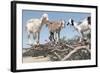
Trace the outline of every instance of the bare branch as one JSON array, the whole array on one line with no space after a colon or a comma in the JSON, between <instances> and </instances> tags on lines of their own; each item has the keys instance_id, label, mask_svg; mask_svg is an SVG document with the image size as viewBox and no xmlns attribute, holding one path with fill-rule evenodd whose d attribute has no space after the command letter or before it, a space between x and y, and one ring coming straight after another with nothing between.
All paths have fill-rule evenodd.
<instances>
[{"instance_id":1,"label":"bare branch","mask_svg":"<svg viewBox=\"0 0 100 73\"><path fill-rule=\"evenodd\" d=\"M90 54L90 51L87 46L79 46L81 47L77 47L71 51L68 55L63 58L62 61L65 61L67 59L74 53L81 49L85 49L89 51Z\"/></svg>"},{"instance_id":2,"label":"bare branch","mask_svg":"<svg viewBox=\"0 0 100 73\"><path fill-rule=\"evenodd\" d=\"M73 49L75 48L67 44L65 44L66 46L72 49Z\"/></svg>"},{"instance_id":3,"label":"bare branch","mask_svg":"<svg viewBox=\"0 0 100 73\"><path fill-rule=\"evenodd\" d=\"M59 55L55 52L54 53L59 59L60 60L61 60L61 56Z\"/></svg>"},{"instance_id":4,"label":"bare branch","mask_svg":"<svg viewBox=\"0 0 100 73\"><path fill-rule=\"evenodd\" d=\"M67 49L55 49L51 50L51 52L56 51L62 52L67 51L69 50Z\"/></svg>"}]
</instances>

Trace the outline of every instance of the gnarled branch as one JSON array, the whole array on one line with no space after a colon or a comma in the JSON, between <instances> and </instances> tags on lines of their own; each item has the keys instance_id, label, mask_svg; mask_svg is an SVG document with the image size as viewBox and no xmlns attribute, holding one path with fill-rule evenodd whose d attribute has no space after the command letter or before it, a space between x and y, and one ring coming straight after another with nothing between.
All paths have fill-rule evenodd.
<instances>
[{"instance_id":1,"label":"gnarled branch","mask_svg":"<svg viewBox=\"0 0 100 73\"><path fill-rule=\"evenodd\" d=\"M74 53L81 49L85 49L88 50L89 53L91 52L90 49L88 49L88 46L80 46L78 47L77 47L71 51L68 55L63 58L62 61L65 61L67 59Z\"/></svg>"}]
</instances>

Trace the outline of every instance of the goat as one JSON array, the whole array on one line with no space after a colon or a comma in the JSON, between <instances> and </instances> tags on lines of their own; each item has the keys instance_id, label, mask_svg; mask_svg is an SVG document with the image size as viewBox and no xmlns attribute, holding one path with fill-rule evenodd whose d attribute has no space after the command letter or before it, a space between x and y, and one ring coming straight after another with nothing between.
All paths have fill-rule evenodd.
<instances>
[{"instance_id":1,"label":"goat","mask_svg":"<svg viewBox=\"0 0 100 73\"><path fill-rule=\"evenodd\" d=\"M47 20L48 22L48 14L43 14L41 18L39 19L34 19L36 18L32 19L29 19L27 22L26 27L28 35L29 44L32 45L33 45L30 37L32 33L33 36L34 42L35 45L39 45L40 33L41 29L44 23L45 24Z\"/></svg>"},{"instance_id":2,"label":"goat","mask_svg":"<svg viewBox=\"0 0 100 73\"><path fill-rule=\"evenodd\" d=\"M88 31L90 31L87 33L90 33L91 29L91 17L90 16L86 18L82 21L83 22L78 23L73 20L74 19L69 19L68 24L66 25L70 25L74 26L75 29L79 32L80 36L80 41L81 43L83 36L84 38L84 33Z\"/></svg>"},{"instance_id":3,"label":"goat","mask_svg":"<svg viewBox=\"0 0 100 73\"><path fill-rule=\"evenodd\" d=\"M47 21L47 23L46 24L49 30L50 36L49 37L50 41L55 41L57 43L59 41L60 37L60 33L61 29L65 27L65 21L61 20L62 21Z\"/></svg>"}]
</instances>

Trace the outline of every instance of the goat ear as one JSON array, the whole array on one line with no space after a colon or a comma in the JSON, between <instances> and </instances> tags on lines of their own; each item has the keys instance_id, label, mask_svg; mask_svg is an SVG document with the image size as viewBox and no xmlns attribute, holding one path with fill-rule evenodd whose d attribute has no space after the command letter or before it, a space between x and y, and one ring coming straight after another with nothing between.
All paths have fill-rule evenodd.
<instances>
[{"instance_id":1,"label":"goat ear","mask_svg":"<svg viewBox=\"0 0 100 73\"><path fill-rule=\"evenodd\" d=\"M74 23L74 20L73 19L71 21L73 27Z\"/></svg>"},{"instance_id":2,"label":"goat ear","mask_svg":"<svg viewBox=\"0 0 100 73\"><path fill-rule=\"evenodd\" d=\"M74 21L72 18L71 22L73 23Z\"/></svg>"},{"instance_id":3,"label":"goat ear","mask_svg":"<svg viewBox=\"0 0 100 73\"><path fill-rule=\"evenodd\" d=\"M90 15L87 19L89 25L90 23L91 25L91 19Z\"/></svg>"},{"instance_id":4,"label":"goat ear","mask_svg":"<svg viewBox=\"0 0 100 73\"><path fill-rule=\"evenodd\" d=\"M69 25L69 22L66 24Z\"/></svg>"}]
</instances>

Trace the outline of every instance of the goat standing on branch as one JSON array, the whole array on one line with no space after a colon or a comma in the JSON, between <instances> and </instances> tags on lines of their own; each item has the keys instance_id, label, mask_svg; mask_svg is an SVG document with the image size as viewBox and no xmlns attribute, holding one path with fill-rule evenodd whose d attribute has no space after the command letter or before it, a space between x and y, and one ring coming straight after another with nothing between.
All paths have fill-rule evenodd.
<instances>
[{"instance_id":1,"label":"goat standing on branch","mask_svg":"<svg viewBox=\"0 0 100 73\"><path fill-rule=\"evenodd\" d=\"M73 20L74 19L69 19L68 24L66 25L71 25L79 32L80 36L80 42L81 42L84 36L84 33L88 31L87 35L88 34L89 34L91 30L91 17L90 16L86 18L82 21L83 22L78 23Z\"/></svg>"},{"instance_id":2,"label":"goat standing on branch","mask_svg":"<svg viewBox=\"0 0 100 73\"><path fill-rule=\"evenodd\" d=\"M41 29L44 23L45 24L47 20L48 22L48 14L43 14L41 18L39 19L32 19L28 20L27 25L26 23L26 27L28 35L29 45L33 45L30 37L32 33L33 36L34 42L35 45L39 45L40 33Z\"/></svg>"},{"instance_id":3,"label":"goat standing on branch","mask_svg":"<svg viewBox=\"0 0 100 73\"><path fill-rule=\"evenodd\" d=\"M65 27L65 23L62 19L61 21L47 21L47 23L46 23L48 27L50 35L49 37L50 41L53 41L57 43L59 41L60 37L60 33L61 29Z\"/></svg>"}]
</instances>

